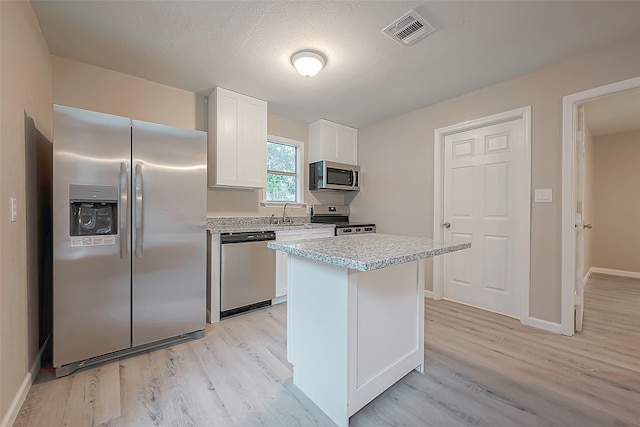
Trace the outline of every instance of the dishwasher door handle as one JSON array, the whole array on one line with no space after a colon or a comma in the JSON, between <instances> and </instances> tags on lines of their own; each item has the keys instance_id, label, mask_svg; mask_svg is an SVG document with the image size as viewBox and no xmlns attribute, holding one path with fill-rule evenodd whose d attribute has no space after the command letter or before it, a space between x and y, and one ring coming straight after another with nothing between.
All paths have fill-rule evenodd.
<instances>
[{"instance_id":1,"label":"dishwasher door handle","mask_svg":"<svg viewBox=\"0 0 640 427\"><path fill-rule=\"evenodd\" d=\"M221 235L221 244L229 244L248 243L266 241L270 241L275 240L275 232L262 232L258 233L230 233Z\"/></svg>"}]
</instances>

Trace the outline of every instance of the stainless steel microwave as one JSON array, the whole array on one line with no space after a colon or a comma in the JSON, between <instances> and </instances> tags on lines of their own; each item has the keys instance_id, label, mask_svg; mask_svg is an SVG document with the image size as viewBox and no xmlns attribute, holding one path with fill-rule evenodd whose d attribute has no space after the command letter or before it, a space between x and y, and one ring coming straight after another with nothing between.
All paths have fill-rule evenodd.
<instances>
[{"instance_id":1,"label":"stainless steel microwave","mask_svg":"<svg viewBox=\"0 0 640 427\"><path fill-rule=\"evenodd\" d=\"M328 161L318 161L309 164L309 190L347 190L352 191L360 189L360 170L359 166L351 165Z\"/></svg>"}]
</instances>

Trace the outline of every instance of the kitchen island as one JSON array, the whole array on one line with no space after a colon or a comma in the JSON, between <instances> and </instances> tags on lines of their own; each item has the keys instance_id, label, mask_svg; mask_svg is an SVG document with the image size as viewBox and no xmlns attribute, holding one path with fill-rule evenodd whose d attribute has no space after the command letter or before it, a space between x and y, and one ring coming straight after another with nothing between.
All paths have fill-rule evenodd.
<instances>
[{"instance_id":1,"label":"kitchen island","mask_svg":"<svg viewBox=\"0 0 640 427\"><path fill-rule=\"evenodd\" d=\"M439 243L427 238L396 236L377 234L363 234L302 241L297 243L268 242L269 247L289 254L288 272L289 284L287 315L287 358L293 366L293 382L340 427L348 426L350 417L372 400L412 370L423 372L424 350L424 259L468 248L471 244L460 242Z\"/></svg>"}]
</instances>

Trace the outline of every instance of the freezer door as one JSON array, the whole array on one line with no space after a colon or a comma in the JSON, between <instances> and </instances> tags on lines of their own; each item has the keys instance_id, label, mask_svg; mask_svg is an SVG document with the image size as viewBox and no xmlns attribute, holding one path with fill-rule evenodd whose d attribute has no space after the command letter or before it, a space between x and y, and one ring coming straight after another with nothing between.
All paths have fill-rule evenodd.
<instances>
[{"instance_id":1,"label":"freezer door","mask_svg":"<svg viewBox=\"0 0 640 427\"><path fill-rule=\"evenodd\" d=\"M135 346L203 329L205 325L206 307L206 133L137 121L133 121L133 184L132 193L135 200L132 220L134 226L132 252L133 273L132 338Z\"/></svg>"},{"instance_id":2,"label":"freezer door","mask_svg":"<svg viewBox=\"0 0 640 427\"><path fill-rule=\"evenodd\" d=\"M53 360L54 366L60 366L130 347L130 257L128 253L127 221L128 185L127 171L130 161L131 119L56 105L54 109L54 182L53 243L54 249ZM113 228L106 231L106 224Z\"/></svg>"}]
</instances>

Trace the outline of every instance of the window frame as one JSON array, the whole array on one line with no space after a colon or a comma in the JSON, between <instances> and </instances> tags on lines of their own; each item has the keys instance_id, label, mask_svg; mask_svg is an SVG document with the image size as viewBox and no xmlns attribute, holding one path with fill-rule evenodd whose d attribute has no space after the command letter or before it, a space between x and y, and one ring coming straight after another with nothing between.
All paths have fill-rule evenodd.
<instances>
[{"instance_id":1,"label":"window frame","mask_svg":"<svg viewBox=\"0 0 640 427\"><path fill-rule=\"evenodd\" d=\"M271 201L267 200L267 191L266 186L263 190L261 205L265 207L281 207L287 204L292 207L306 207L306 203L304 201L304 173L305 169L304 160L304 142L273 135L267 135L266 144L270 143L275 143L292 146L296 148L296 201L289 202L283 201ZM264 174L268 174L268 169L266 169Z\"/></svg>"}]
</instances>

